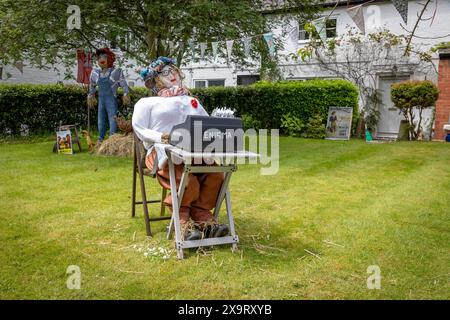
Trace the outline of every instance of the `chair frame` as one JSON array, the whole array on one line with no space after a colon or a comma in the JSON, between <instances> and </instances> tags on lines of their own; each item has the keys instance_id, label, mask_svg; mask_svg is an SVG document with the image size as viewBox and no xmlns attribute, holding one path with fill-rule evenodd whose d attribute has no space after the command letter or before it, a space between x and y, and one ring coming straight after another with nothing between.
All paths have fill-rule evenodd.
<instances>
[{"instance_id":1,"label":"chair frame","mask_svg":"<svg viewBox=\"0 0 450 320\"><path fill-rule=\"evenodd\" d=\"M145 157L141 153L140 146L141 142L133 131L133 170L132 193L131 201L132 209L131 217L135 217L136 213L136 205L143 205L143 210L147 236L152 236L151 227L150 223L152 222L164 220L170 220L172 216L165 215L165 207L164 200L167 194L167 190L162 186L161 199L153 199L147 200L147 197L145 185L145 176L156 178L156 173L149 172L149 169L145 168ZM150 217L148 205L153 203L160 203L160 215L156 217ZM142 201L137 201L136 198L137 176L139 176L141 195Z\"/></svg>"}]
</instances>

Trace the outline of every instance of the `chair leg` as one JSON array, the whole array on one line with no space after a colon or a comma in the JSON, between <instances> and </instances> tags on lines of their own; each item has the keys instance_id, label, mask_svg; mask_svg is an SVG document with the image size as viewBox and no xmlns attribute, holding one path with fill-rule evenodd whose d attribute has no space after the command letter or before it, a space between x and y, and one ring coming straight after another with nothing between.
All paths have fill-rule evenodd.
<instances>
[{"instance_id":1,"label":"chair leg","mask_svg":"<svg viewBox=\"0 0 450 320\"><path fill-rule=\"evenodd\" d=\"M160 212L160 216L164 216L165 214L165 206L166 208L164 201L165 197L166 199L167 193L167 188L166 190L163 186L162 189L161 203Z\"/></svg>"},{"instance_id":2,"label":"chair leg","mask_svg":"<svg viewBox=\"0 0 450 320\"><path fill-rule=\"evenodd\" d=\"M146 192L145 187L143 170L142 165L140 159L137 159L138 168L140 180L140 184L142 199L143 204L144 216L145 223L147 236L151 236L151 230L149 216L147 201Z\"/></svg>"},{"instance_id":3,"label":"chair leg","mask_svg":"<svg viewBox=\"0 0 450 320\"><path fill-rule=\"evenodd\" d=\"M80 153L82 150L80 140L78 134L78 132L76 127L76 125L74 129L75 129L76 138Z\"/></svg>"},{"instance_id":4,"label":"chair leg","mask_svg":"<svg viewBox=\"0 0 450 320\"><path fill-rule=\"evenodd\" d=\"M131 205L132 207L132 212L131 216L134 217L135 217L136 202L136 183L137 167L136 163L137 163L136 153L134 151L133 160L133 172L132 193Z\"/></svg>"}]
</instances>

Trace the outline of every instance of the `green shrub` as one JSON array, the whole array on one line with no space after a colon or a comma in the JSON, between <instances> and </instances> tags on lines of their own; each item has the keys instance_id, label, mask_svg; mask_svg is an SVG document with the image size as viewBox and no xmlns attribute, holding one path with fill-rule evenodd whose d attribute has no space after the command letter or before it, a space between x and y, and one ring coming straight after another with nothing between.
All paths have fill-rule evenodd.
<instances>
[{"instance_id":1,"label":"green shrub","mask_svg":"<svg viewBox=\"0 0 450 320\"><path fill-rule=\"evenodd\" d=\"M305 126L301 119L290 113L289 113L282 115L281 122L281 128L290 136L300 136Z\"/></svg>"},{"instance_id":2,"label":"green shrub","mask_svg":"<svg viewBox=\"0 0 450 320\"><path fill-rule=\"evenodd\" d=\"M325 135L326 127L324 123L324 118L320 114L316 114L308 119L308 123L307 123L305 132L302 135L302 137L309 138L321 139L325 138Z\"/></svg>"},{"instance_id":3,"label":"green shrub","mask_svg":"<svg viewBox=\"0 0 450 320\"><path fill-rule=\"evenodd\" d=\"M295 81L273 83L263 82L251 86L225 87L214 87L202 89L192 89L192 94L198 97L209 113L216 107L225 107L236 109L238 116L242 117L246 129L280 128L283 134L299 135L301 124L306 124L316 115L321 115L324 125L329 106L346 107L353 107L354 111L353 115L355 125L358 114L358 93L356 87L349 82L342 80L312 80L303 82ZM78 124L82 126L87 125L86 88L79 85L57 85L1 84L0 89L0 135L7 133L13 135L20 134L22 124L26 126L30 133L52 132L61 121L66 124ZM132 88L131 98L133 106L140 98L147 96L149 90L142 88ZM119 89L119 112L126 117L132 112L132 108L124 108L121 103L121 93ZM97 121L97 109L90 110L91 127L95 128ZM291 119L286 119L287 114Z\"/></svg>"},{"instance_id":4,"label":"green shrub","mask_svg":"<svg viewBox=\"0 0 450 320\"><path fill-rule=\"evenodd\" d=\"M396 83L391 86L391 98L395 106L401 111L408 123L409 139L412 140L416 140L423 131L422 124L422 116L423 110L434 106L439 95L439 89L430 81L426 80L424 81L407 81Z\"/></svg>"},{"instance_id":5,"label":"green shrub","mask_svg":"<svg viewBox=\"0 0 450 320\"><path fill-rule=\"evenodd\" d=\"M358 110L358 92L356 86L346 80L311 80L309 81L286 81L274 83L266 82L259 82L251 86L201 88L191 90L202 102L209 113L216 107L225 107L236 109L236 115L243 117L248 117L254 121L258 120L262 128L280 128L283 134L289 134L290 129L282 124L283 115L288 114L304 124L308 123L310 118L320 114L325 124L329 106L344 107L350 107L354 109L353 115L355 127L359 115Z\"/></svg>"},{"instance_id":6,"label":"green shrub","mask_svg":"<svg viewBox=\"0 0 450 320\"><path fill-rule=\"evenodd\" d=\"M43 85L21 84L0 84L0 135L19 135L25 126L30 134L48 133L54 130L61 120L64 124L78 124L85 127L87 123L87 108L86 103L87 89L79 85ZM132 91L131 98L133 103L147 94L147 90L139 88ZM97 121L97 108L90 111L91 126L95 128ZM121 99L119 98L119 110L123 113L127 113L132 111L132 109L128 110L122 107ZM119 97L122 96L119 90Z\"/></svg>"}]
</instances>

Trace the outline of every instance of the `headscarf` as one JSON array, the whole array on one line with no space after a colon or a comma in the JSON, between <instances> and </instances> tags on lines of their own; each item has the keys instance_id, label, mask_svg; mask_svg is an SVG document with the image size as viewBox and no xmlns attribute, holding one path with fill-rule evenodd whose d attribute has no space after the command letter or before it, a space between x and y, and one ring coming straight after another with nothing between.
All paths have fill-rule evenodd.
<instances>
[{"instance_id":1,"label":"headscarf","mask_svg":"<svg viewBox=\"0 0 450 320\"><path fill-rule=\"evenodd\" d=\"M166 65L173 65L177 64L175 59L161 56L154 60L152 61L149 66L145 67L140 71L140 75L144 82L151 81L151 85L153 92L157 93L158 90L156 89L154 80L159 74Z\"/></svg>"}]
</instances>

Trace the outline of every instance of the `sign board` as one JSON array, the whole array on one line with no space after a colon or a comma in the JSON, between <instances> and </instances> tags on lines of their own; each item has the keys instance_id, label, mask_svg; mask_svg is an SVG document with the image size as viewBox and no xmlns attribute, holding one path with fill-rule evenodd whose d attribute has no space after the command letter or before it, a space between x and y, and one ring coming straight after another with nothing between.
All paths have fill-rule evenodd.
<instances>
[{"instance_id":1,"label":"sign board","mask_svg":"<svg viewBox=\"0 0 450 320\"><path fill-rule=\"evenodd\" d=\"M333 140L349 140L351 132L352 120L353 108L347 107L330 107L327 120L326 133L326 139Z\"/></svg>"},{"instance_id":2,"label":"sign board","mask_svg":"<svg viewBox=\"0 0 450 320\"><path fill-rule=\"evenodd\" d=\"M57 147L58 153L65 154L73 154L72 142L71 131L69 130L64 130L62 131L58 131L56 132L57 140Z\"/></svg>"}]
</instances>

